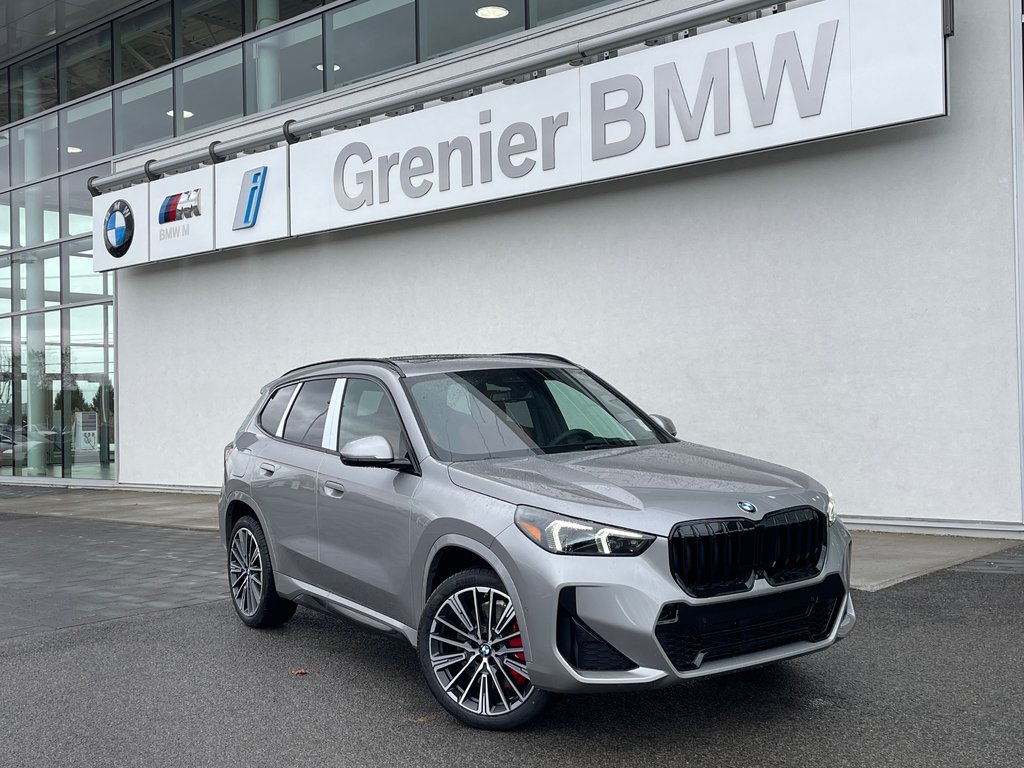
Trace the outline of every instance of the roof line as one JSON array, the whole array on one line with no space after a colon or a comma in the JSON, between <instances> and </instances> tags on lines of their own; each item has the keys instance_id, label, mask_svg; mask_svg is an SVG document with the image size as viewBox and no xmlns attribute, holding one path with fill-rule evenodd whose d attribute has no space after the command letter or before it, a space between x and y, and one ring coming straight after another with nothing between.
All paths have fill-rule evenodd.
<instances>
[{"instance_id":1,"label":"roof line","mask_svg":"<svg viewBox=\"0 0 1024 768\"><path fill-rule=\"evenodd\" d=\"M579 367L579 364L563 356L548 353L522 352L509 352L505 353L501 353L501 356L530 357L554 360L566 363L570 365Z\"/></svg>"},{"instance_id":2,"label":"roof line","mask_svg":"<svg viewBox=\"0 0 1024 768\"><path fill-rule=\"evenodd\" d=\"M396 363L389 359L383 358L359 357L355 358L344 358L324 360L303 365L289 370L277 377L278 380L292 374L307 369L324 365L344 363L365 363L380 364L388 367L400 375L404 375L403 371Z\"/></svg>"},{"instance_id":3,"label":"roof line","mask_svg":"<svg viewBox=\"0 0 1024 768\"><path fill-rule=\"evenodd\" d=\"M323 360L296 367L285 372L273 380L277 381L293 374L322 366L347 363L366 363L386 366L403 378L406 374L401 365L402 362L416 362L417 358L413 356L412 358L379 358L365 357L343 358ZM508 357L535 358L555 361L578 367L578 364L562 356L545 353L506 353L488 354L421 356L425 360L434 357L438 359L493 358Z\"/></svg>"}]
</instances>

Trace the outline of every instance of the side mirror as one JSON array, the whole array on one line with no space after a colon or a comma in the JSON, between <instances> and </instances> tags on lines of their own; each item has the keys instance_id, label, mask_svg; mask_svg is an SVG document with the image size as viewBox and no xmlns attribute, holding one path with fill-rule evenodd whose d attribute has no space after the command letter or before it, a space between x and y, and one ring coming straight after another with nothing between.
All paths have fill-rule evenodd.
<instances>
[{"instance_id":1,"label":"side mirror","mask_svg":"<svg viewBox=\"0 0 1024 768\"><path fill-rule=\"evenodd\" d=\"M677 431L673 421L669 418L665 416L654 414L649 414L652 420L667 433L674 437L677 435Z\"/></svg>"},{"instance_id":2,"label":"side mirror","mask_svg":"<svg viewBox=\"0 0 1024 768\"><path fill-rule=\"evenodd\" d=\"M342 464L353 466L378 467L405 470L413 466L407 458L395 458L390 444L383 436L375 435L366 437L353 440L343 446L340 453Z\"/></svg>"}]
</instances>

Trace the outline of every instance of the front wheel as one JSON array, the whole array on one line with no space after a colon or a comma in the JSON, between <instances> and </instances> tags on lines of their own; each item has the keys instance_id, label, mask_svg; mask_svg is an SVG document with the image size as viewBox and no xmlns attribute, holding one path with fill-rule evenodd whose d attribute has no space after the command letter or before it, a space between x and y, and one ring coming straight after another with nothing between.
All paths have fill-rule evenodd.
<instances>
[{"instance_id":1,"label":"front wheel","mask_svg":"<svg viewBox=\"0 0 1024 768\"><path fill-rule=\"evenodd\" d=\"M279 596L276 591L266 538L257 519L247 514L237 522L232 531L228 554L228 573L233 605L239 618L250 627L263 628L280 626L294 615L298 605Z\"/></svg>"},{"instance_id":2,"label":"front wheel","mask_svg":"<svg viewBox=\"0 0 1024 768\"><path fill-rule=\"evenodd\" d=\"M418 657L430 690L445 709L463 723L480 729L507 730L523 726L541 713L551 694L533 687L526 667L519 618L501 580L494 572L483 569L471 569L452 576L441 584L428 600L421 618L418 634Z\"/></svg>"}]
</instances>

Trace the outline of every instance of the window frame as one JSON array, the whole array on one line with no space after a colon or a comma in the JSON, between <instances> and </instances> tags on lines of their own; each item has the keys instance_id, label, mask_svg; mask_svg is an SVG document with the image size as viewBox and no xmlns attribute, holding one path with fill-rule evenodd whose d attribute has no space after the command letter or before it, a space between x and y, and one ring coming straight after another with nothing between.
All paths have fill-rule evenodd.
<instances>
[{"instance_id":1,"label":"window frame","mask_svg":"<svg viewBox=\"0 0 1024 768\"><path fill-rule=\"evenodd\" d=\"M254 423L257 428L266 435L272 437L278 437L285 419L290 411L293 401L301 387L301 382L288 382L272 390L260 406ZM270 402L280 390L294 385L295 389L291 394L277 425L273 432L269 430L268 425L263 424L263 415Z\"/></svg>"},{"instance_id":2,"label":"window frame","mask_svg":"<svg viewBox=\"0 0 1024 768\"><path fill-rule=\"evenodd\" d=\"M411 437L411 433L404 419L395 394L384 380L376 376L362 373L342 373L337 376L346 380L345 391L348 387L347 382L353 379L369 380L379 385L390 399L393 408L405 437L406 442L409 448L408 457L412 464L411 474L422 475L420 461L416 453ZM337 416L337 423L335 429L336 449L327 449L332 453L340 456L342 446L340 430L344 390L338 407ZM402 380L404 389L404 376ZM418 422L414 422L418 428ZM396 459L404 458L396 456Z\"/></svg>"},{"instance_id":3,"label":"window frame","mask_svg":"<svg viewBox=\"0 0 1024 768\"><path fill-rule=\"evenodd\" d=\"M324 436L321 436L321 445L316 445L290 439L284 437L284 431L287 425L287 421L291 414L294 405L298 398L300 392L304 389L304 385L316 381L334 380L334 385L326 414L327 421L324 426L324 435L326 435L331 415L333 403L338 391L337 381L339 377L333 376L318 376L307 379L300 380L287 406L276 435L282 442L308 449L325 450L323 446Z\"/></svg>"}]
</instances>

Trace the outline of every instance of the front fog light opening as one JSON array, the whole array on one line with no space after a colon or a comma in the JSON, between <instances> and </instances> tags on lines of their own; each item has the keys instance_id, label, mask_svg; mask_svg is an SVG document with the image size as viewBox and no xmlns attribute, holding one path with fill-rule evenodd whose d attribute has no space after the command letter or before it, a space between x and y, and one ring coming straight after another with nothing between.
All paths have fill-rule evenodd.
<instances>
[{"instance_id":1,"label":"front fog light opening","mask_svg":"<svg viewBox=\"0 0 1024 768\"><path fill-rule=\"evenodd\" d=\"M586 672L595 671L627 671L635 669L639 666L615 648L586 624L576 613L576 587L566 587L559 594L556 634L556 645L560 655L575 669Z\"/></svg>"}]
</instances>

